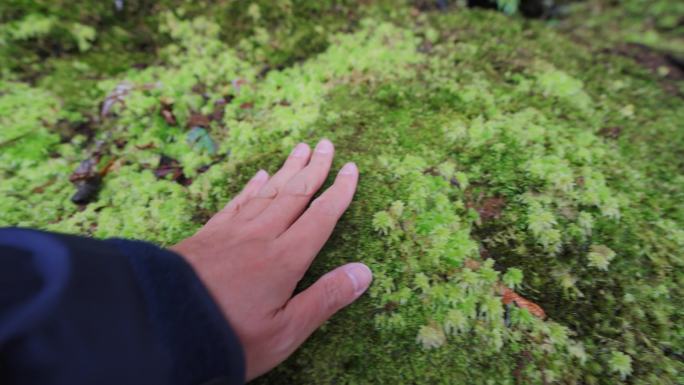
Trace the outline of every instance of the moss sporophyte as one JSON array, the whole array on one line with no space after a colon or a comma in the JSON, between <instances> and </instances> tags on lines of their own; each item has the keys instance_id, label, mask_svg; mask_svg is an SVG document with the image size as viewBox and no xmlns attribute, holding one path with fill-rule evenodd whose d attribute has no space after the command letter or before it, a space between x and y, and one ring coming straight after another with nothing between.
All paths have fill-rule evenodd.
<instances>
[{"instance_id":1,"label":"moss sporophyte","mask_svg":"<svg viewBox=\"0 0 684 385\"><path fill-rule=\"evenodd\" d=\"M296 142L333 139L340 162L355 161L362 173L357 196L327 245L299 286L305 289L316 277L353 257L371 266L375 277L367 296L334 318L285 363L256 383L347 384L683 384L684 248L683 103L638 64L598 45L607 42L593 29L580 23L570 37L541 22L532 22L495 12L457 8L435 13L382 2L361 6L344 2L260 2L221 2L223 12L176 8L132 24L144 26L154 57L126 57L126 69L99 71L99 45L130 47L117 39L137 40L125 32L60 26L61 20L40 15L0 28L0 49L27 54L0 66L0 225L17 225L93 236L142 238L168 246L189 235L229 200L260 167L273 172ZM100 160L83 174L93 176L107 166L98 194L80 207L69 201L76 190L68 178L97 152L97 143L106 143ZM64 48L63 58L50 58L35 79L15 74L36 65L28 46L39 43L41 35ZM641 5L629 0L623 15L632 15ZM500 7L513 13L512 2L501 2Z\"/></svg>"}]
</instances>

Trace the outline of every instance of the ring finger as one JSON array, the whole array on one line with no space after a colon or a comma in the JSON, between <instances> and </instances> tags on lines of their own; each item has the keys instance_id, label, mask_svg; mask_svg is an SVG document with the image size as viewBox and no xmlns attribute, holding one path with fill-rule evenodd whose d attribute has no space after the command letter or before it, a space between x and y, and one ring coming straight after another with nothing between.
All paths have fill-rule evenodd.
<instances>
[{"instance_id":1,"label":"ring finger","mask_svg":"<svg viewBox=\"0 0 684 385\"><path fill-rule=\"evenodd\" d=\"M311 150L307 144L303 143L299 143L293 150L281 168L270 179L244 206L235 218L247 221L252 219L259 215L271 202L278 194L292 177L305 167L308 163L311 155Z\"/></svg>"}]
</instances>

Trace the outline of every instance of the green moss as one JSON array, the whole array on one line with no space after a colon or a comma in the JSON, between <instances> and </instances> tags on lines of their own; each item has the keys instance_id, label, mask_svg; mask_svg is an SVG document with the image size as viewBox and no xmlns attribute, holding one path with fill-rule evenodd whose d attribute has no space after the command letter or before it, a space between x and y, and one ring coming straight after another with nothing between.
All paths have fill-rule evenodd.
<instances>
[{"instance_id":1,"label":"green moss","mask_svg":"<svg viewBox=\"0 0 684 385\"><path fill-rule=\"evenodd\" d=\"M237 9L247 19L237 25L221 24L222 14L202 16L202 5L193 11L159 13L162 33L171 40L160 48L158 64L94 80L86 93L59 81L59 69L35 85L4 81L10 91L0 94L0 118L2 122L0 224L30 226L102 237L136 237L170 245L191 233L224 204L259 167L274 172L295 142L331 138L337 146L336 167L354 159L362 172L357 197L297 290L304 289L323 273L345 262L360 260L370 265L376 276L368 294L329 322L286 362L257 383L329 383L502 384L587 383L675 384L682 381L682 309L684 226L682 159L684 104L664 93L655 80L624 58L592 51L538 23L530 23L491 12L462 10L413 16L407 7L396 8L383 17L387 4L364 10L369 17L355 16L348 32L326 31L301 53L293 47L319 30L301 20L314 11L347 25L327 4L313 10L295 1L293 8L232 2L220 10ZM104 140L114 164L97 199L81 211L67 200L74 190L67 177L92 150L94 139ZM99 103L117 87L128 90L107 116L94 119L93 138L58 132L59 122L80 122L99 113ZM223 116L211 120L203 132L217 146L215 155L188 141L189 124L196 114L213 115L221 99ZM516 305L503 306L500 292L503 284L540 305L549 317L542 320ZM178 160L190 186L153 176L162 155ZM65 71L77 80L89 71L67 66ZM607 139L605 129L619 127L619 135ZM171 110L176 123L161 115Z\"/></svg>"}]
</instances>

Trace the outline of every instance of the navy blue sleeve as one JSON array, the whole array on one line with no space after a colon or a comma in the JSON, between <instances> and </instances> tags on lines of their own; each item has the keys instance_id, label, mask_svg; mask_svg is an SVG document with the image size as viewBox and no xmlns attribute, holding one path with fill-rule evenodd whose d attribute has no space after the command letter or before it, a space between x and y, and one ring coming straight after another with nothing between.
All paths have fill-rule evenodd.
<instances>
[{"instance_id":1,"label":"navy blue sleeve","mask_svg":"<svg viewBox=\"0 0 684 385\"><path fill-rule=\"evenodd\" d=\"M244 384L244 361L242 349L237 338L208 292L190 266L178 255L148 243L121 239L99 240L16 228L0 230L0 384L78 385L83 384L121 385L126 384L213 384Z\"/></svg>"}]
</instances>

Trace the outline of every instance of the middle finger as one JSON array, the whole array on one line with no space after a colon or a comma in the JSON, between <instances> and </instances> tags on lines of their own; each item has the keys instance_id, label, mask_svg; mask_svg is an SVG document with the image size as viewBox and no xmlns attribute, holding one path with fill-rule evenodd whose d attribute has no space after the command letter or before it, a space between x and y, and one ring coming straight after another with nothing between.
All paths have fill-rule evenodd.
<instances>
[{"instance_id":1,"label":"middle finger","mask_svg":"<svg viewBox=\"0 0 684 385\"><path fill-rule=\"evenodd\" d=\"M270 235L278 236L282 233L301 215L313 196L320 188L328 175L334 155L334 146L329 140L323 139L318 144L307 166L291 178L273 200L255 220L257 226L267 227Z\"/></svg>"},{"instance_id":2,"label":"middle finger","mask_svg":"<svg viewBox=\"0 0 684 385\"><path fill-rule=\"evenodd\" d=\"M308 164L311 155L311 151L308 145L304 143L299 143L293 150L281 168L269 180L243 207L237 217L240 220L248 221L256 217L264 211L281 191L291 178L294 176Z\"/></svg>"}]
</instances>

